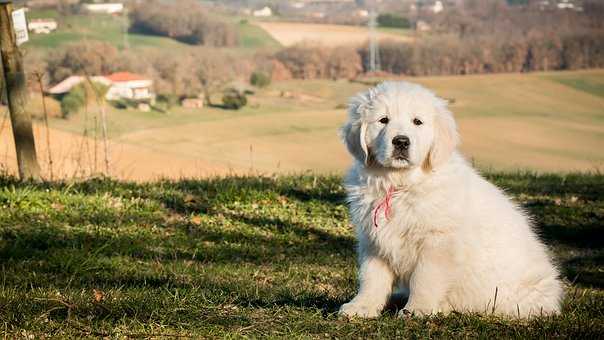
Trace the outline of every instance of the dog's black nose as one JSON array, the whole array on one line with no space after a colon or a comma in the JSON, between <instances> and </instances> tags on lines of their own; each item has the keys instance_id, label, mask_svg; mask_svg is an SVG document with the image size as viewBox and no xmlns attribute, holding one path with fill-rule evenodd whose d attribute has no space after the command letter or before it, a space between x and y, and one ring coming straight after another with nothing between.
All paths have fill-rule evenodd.
<instances>
[{"instance_id":1,"label":"dog's black nose","mask_svg":"<svg viewBox=\"0 0 604 340\"><path fill-rule=\"evenodd\" d=\"M393 138L392 142L395 147L400 149L404 149L404 150L408 149L410 145L410 141L408 137L403 135L398 135Z\"/></svg>"}]
</instances>

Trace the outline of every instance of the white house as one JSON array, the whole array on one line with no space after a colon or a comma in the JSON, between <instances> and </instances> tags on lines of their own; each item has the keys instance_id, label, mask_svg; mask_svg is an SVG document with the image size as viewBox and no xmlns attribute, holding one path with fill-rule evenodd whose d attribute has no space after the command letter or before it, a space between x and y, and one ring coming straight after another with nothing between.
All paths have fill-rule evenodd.
<instances>
[{"instance_id":1,"label":"white house","mask_svg":"<svg viewBox=\"0 0 604 340\"><path fill-rule=\"evenodd\" d=\"M120 3L88 3L86 4L82 4L82 10L85 12L99 14L121 14L124 10L124 4Z\"/></svg>"},{"instance_id":2,"label":"white house","mask_svg":"<svg viewBox=\"0 0 604 340\"><path fill-rule=\"evenodd\" d=\"M29 21L28 26L28 30L36 34L48 34L57 29L59 24L53 19L33 19Z\"/></svg>"},{"instance_id":3,"label":"white house","mask_svg":"<svg viewBox=\"0 0 604 340\"><path fill-rule=\"evenodd\" d=\"M155 96L152 90L153 80L147 78L142 76L126 72L118 72L120 73L115 73L106 77L112 84L107 93L106 98L109 100L116 100L122 98L144 101L147 100L152 100Z\"/></svg>"},{"instance_id":4,"label":"white house","mask_svg":"<svg viewBox=\"0 0 604 340\"><path fill-rule=\"evenodd\" d=\"M561 0L561 1L557 3L557 8L563 10L570 10L581 11L583 10L582 6L579 6L574 3L570 0Z\"/></svg>"},{"instance_id":5,"label":"white house","mask_svg":"<svg viewBox=\"0 0 604 340\"><path fill-rule=\"evenodd\" d=\"M129 99L137 101L153 101L155 95L152 89L154 81L145 77L127 72L119 72L106 76L97 76L91 77L91 81L100 83L109 87L106 96L107 100ZM82 76L71 76L45 91L49 94L54 95L62 95L68 93L74 87L87 80Z\"/></svg>"},{"instance_id":6,"label":"white house","mask_svg":"<svg viewBox=\"0 0 604 340\"><path fill-rule=\"evenodd\" d=\"M442 1L436 1L431 7L432 12L436 14L437 14L443 11L444 9L444 7Z\"/></svg>"},{"instance_id":7,"label":"white house","mask_svg":"<svg viewBox=\"0 0 604 340\"><path fill-rule=\"evenodd\" d=\"M416 22L416 30L420 32L427 32L431 30L431 27L426 21L420 20Z\"/></svg>"},{"instance_id":8,"label":"white house","mask_svg":"<svg viewBox=\"0 0 604 340\"><path fill-rule=\"evenodd\" d=\"M261 9L253 11L252 14L253 16L258 17L269 17L273 15L273 12L271 8L267 6L266 6Z\"/></svg>"},{"instance_id":9,"label":"white house","mask_svg":"<svg viewBox=\"0 0 604 340\"><path fill-rule=\"evenodd\" d=\"M368 10L360 9L355 12L356 16L364 18L369 16L369 12Z\"/></svg>"}]
</instances>

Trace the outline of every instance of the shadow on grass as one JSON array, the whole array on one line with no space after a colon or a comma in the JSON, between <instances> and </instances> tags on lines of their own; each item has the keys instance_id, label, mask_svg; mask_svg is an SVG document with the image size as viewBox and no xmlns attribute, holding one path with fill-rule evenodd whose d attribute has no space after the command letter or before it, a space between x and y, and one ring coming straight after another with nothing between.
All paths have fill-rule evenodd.
<instances>
[{"instance_id":1,"label":"shadow on grass","mask_svg":"<svg viewBox=\"0 0 604 340\"><path fill-rule=\"evenodd\" d=\"M579 286L596 288L600 289L604 289L604 275L602 272L602 267L604 263L604 252L600 251L589 254L585 254L580 256L576 256L562 263L563 275L571 282Z\"/></svg>"},{"instance_id":2,"label":"shadow on grass","mask_svg":"<svg viewBox=\"0 0 604 340\"><path fill-rule=\"evenodd\" d=\"M241 306L268 307L275 306L292 306L321 309L325 313L335 312L344 301L308 291L299 294L289 291L274 292L274 288L260 289L256 294L242 294L250 289L245 284L212 280L211 274L197 276L189 283L170 273L146 273L138 268L124 271L106 259L118 258L133 266L141 260L148 267L154 262L183 264L187 260L201 265L280 266L282 270L304 264L329 266L335 257L352 268L354 261L352 238L329 232L329 228L318 228L310 223L300 223L266 214L253 215L223 208L234 202L244 203L279 204L281 200L301 205L310 203L329 206L323 214L325 219L341 219L347 216L332 211L344 201L344 193L338 177L317 177L310 175L277 180L265 177L241 177L178 182L166 181L153 184L122 183L104 179L75 183L28 184L35 190L50 188L86 195L103 195L150 200L181 216L192 214L206 214L212 217L221 216L232 224L245 226L245 231L219 226L198 226L183 222L172 223L131 212L119 218L87 215L66 217L63 223L71 225L91 225L89 231L80 231L47 221L28 220L19 227L0 228L0 258L4 266L4 281L6 287L61 287L69 279L73 288L116 287L128 288L147 287L151 289L206 287L217 295L224 294ZM536 219L539 232L549 245L562 245L578 250L580 254L562 264L564 276L581 286L604 287L604 274L600 270L604 262L602 216L602 188L595 186L602 180L597 176L591 183L582 177L565 179L559 176L547 177L527 177L502 176L493 178L514 194L529 193L543 195L575 195L585 203L577 206L558 206L551 199L533 202L525 206ZM95 232L94 228L102 219L104 224L116 223L115 233ZM24 186L13 180L2 178L0 184L7 186ZM120 224L126 221L129 229L134 224L140 227L119 232ZM405 303L390 304L393 313ZM161 233L151 228L162 228L170 233ZM134 306L133 310L144 309L144 305Z\"/></svg>"}]
</instances>

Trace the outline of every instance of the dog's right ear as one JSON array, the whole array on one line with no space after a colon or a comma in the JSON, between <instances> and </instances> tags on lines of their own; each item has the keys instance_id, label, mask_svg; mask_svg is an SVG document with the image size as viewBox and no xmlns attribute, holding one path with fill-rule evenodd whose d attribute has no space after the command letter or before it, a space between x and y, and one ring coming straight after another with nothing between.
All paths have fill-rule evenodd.
<instances>
[{"instance_id":1,"label":"dog's right ear","mask_svg":"<svg viewBox=\"0 0 604 340\"><path fill-rule=\"evenodd\" d=\"M349 121L344 126L341 131L341 134L346 145L349 151L354 157L365 165L369 164L371 156L366 140L367 122L366 120L372 104L378 94L376 88L371 88L366 91L360 93L350 99L348 113Z\"/></svg>"},{"instance_id":2,"label":"dog's right ear","mask_svg":"<svg viewBox=\"0 0 604 340\"><path fill-rule=\"evenodd\" d=\"M349 122L343 126L342 131L342 136L347 147L350 153L358 160L364 164L367 165L369 157L368 148L366 142L366 130L367 124L359 119L360 120Z\"/></svg>"}]
</instances>

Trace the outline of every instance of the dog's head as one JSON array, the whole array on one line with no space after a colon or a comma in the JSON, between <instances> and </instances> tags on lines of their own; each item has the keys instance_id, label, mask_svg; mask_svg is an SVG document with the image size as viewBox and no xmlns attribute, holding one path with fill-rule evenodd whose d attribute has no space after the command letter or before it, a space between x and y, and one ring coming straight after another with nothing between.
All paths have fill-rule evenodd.
<instances>
[{"instance_id":1,"label":"dog's head","mask_svg":"<svg viewBox=\"0 0 604 340\"><path fill-rule=\"evenodd\" d=\"M434 93L421 86L406 82L384 82L352 98L349 105L349 120L342 129L343 138L351 154L367 166L377 166L396 169L406 169L421 167L427 171L446 163L459 143L459 137L452 113L448 110L446 101L437 97Z\"/></svg>"}]
</instances>

